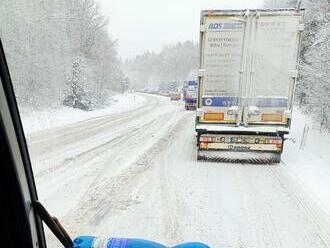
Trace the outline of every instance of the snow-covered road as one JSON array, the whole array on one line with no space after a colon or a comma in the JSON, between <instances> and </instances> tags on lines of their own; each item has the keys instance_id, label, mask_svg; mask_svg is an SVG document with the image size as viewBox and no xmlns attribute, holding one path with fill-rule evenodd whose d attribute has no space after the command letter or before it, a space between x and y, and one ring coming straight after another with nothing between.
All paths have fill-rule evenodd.
<instances>
[{"instance_id":1,"label":"snow-covered road","mask_svg":"<svg viewBox=\"0 0 330 248\"><path fill-rule=\"evenodd\" d=\"M139 237L150 239L170 245L180 242L192 240L205 242L212 247L330 247L330 227L329 206L322 205L325 201L320 200L302 181L295 171L297 167L287 164L285 154L283 163L276 165L250 165L197 162L194 132L194 113L185 111L181 104L159 96L143 95L146 99L145 104L131 111L100 116L67 125L33 133L27 137L40 199L52 213L57 216L72 236L87 234L106 236ZM50 247L57 247L56 242L49 234ZM295 158L288 157L287 161L291 161ZM330 178L330 169L326 178ZM324 192L325 198L330 195Z\"/></svg>"}]
</instances>

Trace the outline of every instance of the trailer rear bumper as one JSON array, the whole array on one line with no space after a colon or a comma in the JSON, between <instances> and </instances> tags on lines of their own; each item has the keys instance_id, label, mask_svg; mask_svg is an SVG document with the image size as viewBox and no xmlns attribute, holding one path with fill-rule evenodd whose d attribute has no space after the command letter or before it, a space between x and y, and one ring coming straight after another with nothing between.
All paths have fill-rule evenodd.
<instances>
[{"instance_id":1,"label":"trailer rear bumper","mask_svg":"<svg viewBox=\"0 0 330 248\"><path fill-rule=\"evenodd\" d=\"M196 102L185 102L185 109L188 110L196 110L197 104Z\"/></svg>"},{"instance_id":2,"label":"trailer rear bumper","mask_svg":"<svg viewBox=\"0 0 330 248\"><path fill-rule=\"evenodd\" d=\"M287 134L289 133L289 128L285 126L277 125L279 126L273 125L266 125L244 126L235 126L235 124L230 125L216 124L205 124L197 123L196 126L196 132L201 134L208 133L213 134L211 133L218 134L216 133L227 134L225 133L232 134L256 134L275 135L275 136Z\"/></svg>"},{"instance_id":3,"label":"trailer rear bumper","mask_svg":"<svg viewBox=\"0 0 330 248\"><path fill-rule=\"evenodd\" d=\"M223 152L259 152L281 154L283 150L284 138L289 131L286 127L266 126L243 127L214 125L196 124L197 138L197 144L199 151L220 153Z\"/></svg>"},{"instance_id":4,"label":"trailer rear bumper","mask_svg":"<svg viewBox=\"0 0 330 248\"><path fill-rule=\"evenodd\" d=\"M280 136L254 135L230 134L202 134L198 136L198 146L200 150L209 151L226 151L249 152L268 152L281 153L283 146L283 138Z\"/></svg>"}]
</instances>

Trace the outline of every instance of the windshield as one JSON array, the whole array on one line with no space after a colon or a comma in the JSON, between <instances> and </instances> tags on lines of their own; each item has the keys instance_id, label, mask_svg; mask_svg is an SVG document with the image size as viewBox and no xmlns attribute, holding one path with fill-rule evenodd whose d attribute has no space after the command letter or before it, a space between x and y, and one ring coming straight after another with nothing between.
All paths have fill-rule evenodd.
<instances>
[{"instance_id":1,"label":"windshield","mask_svg":"<svg viewBox=\"0 0 330 248\"><path fill-rule=\"evenodd\" d=\"M65 0L53 1L3 0L0 7L0 34L12 79L30 155L39 199L49 212L57 217L71 236L89 235L103 237L121 237L149 239L170 246L189 241L202 242L212 247L330 247L330 145L329 4L327 0L307 0L297 7L297 1L281 0L225 0L171 1ZM47 247L61 247L51 232L46 228Z\"/></svg>"}]
</instances>

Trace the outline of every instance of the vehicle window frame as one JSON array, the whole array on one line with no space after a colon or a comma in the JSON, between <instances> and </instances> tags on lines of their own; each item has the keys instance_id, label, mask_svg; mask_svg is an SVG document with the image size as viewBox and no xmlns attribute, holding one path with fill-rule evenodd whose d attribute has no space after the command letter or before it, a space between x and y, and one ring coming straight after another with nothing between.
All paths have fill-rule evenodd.
<instances>
[{"instance_id":1,"label":"vehicle window frame","mask_svg":"<svg viewBox=\"0 0 330 248\"><path fill-rule=\"evenodd\" d=\"M29 154L20 116L8 67L5 56L5 53L0 38L0 109L0 116L1 126L3 129L3 145L7 145L8 151L7 158L10 163L10 167L14 170L16 177L16 183L18 191L17 204L22 204L25 209L25 217L26 219L21 222L27 221L28 225L26 232L30 237L32 247L45 248L46 244L44 231L41 219L35 212L31 203L38 200L37 192L34 180ZM27 243L25 247L29 247Z\"/></svg>"}]
</instances>

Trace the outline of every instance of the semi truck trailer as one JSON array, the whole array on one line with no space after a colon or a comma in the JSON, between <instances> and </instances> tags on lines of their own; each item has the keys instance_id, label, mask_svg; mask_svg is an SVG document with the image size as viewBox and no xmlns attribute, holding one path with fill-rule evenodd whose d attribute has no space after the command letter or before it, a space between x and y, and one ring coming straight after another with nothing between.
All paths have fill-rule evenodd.
<instances>
[{"instance_id":1,"label":"semi truck trailer","mask_svg":"<svg viewBox=\"0 0 330 248\"><path fill-rule=\"evenodd\" d=\"M198 76L198 107L196 113L196 126L198 153L197 160L212 160L232 162L275 163L280 163L284 142L289 136L294 98L294 93L298 71L298 63L301 34L304 28L303 19L304 9L257 9L253 10L201 10L200 31L200 64Z\"/></svg>"},{"instance_id":2,"label":"semi truck trailer","mask_svg":"<svg viewBox=\"0 0 330 248\"><path fill-rule=\"evenodd\" d=\"M188 110L196 110L197 102L197 97L198 81L196 80L189 80L184 82L183 92L183 96L185 103L185 109Z\"/></svg>"}]
</instances>

